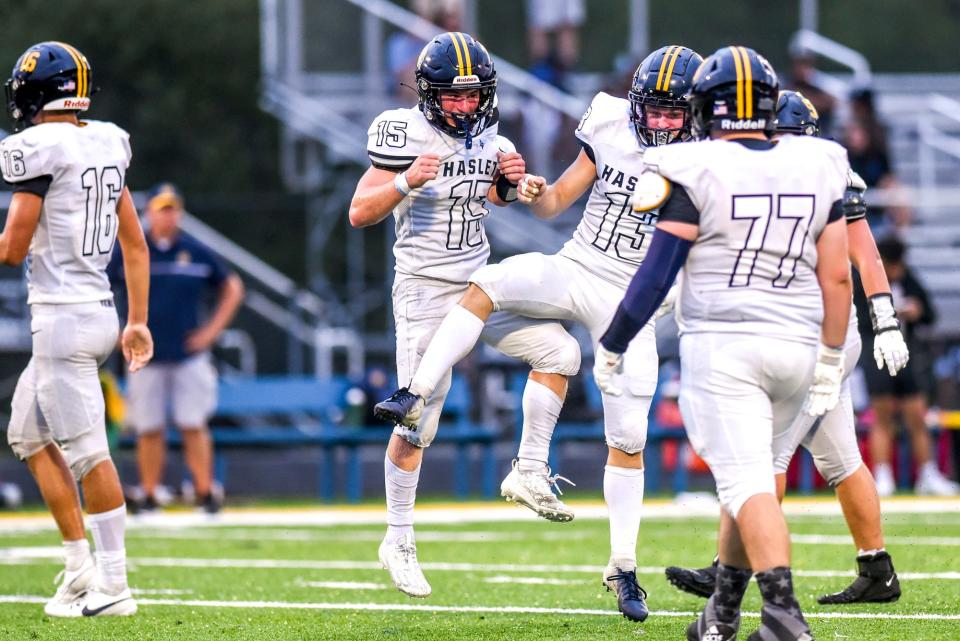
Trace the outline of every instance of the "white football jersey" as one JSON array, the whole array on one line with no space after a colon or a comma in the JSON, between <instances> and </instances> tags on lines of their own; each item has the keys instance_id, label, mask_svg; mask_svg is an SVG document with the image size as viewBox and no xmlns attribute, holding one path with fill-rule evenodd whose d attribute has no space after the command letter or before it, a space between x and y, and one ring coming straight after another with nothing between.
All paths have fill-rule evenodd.
<instances>
[{"instance_id":1,"label":"white football jersey","mask_svg":"<svg viewBox=\"0 0 960 641\"><path fill-rule=\"evenodd\" d=\"M756 334L810 343L818 343L822 316L822 297L815 270L817 263L816 240L832 216L841 216L840 205L847 183L847 152L836 143L812 137L785 136L771 149L755 150L734 141L712 140L647 149L646 158L648 165L673 182L683 186L699 213L699 234L686 260L676 316L681 333L706 332L732 332Z\"/></svg>"},{"instance_id":2,"label":"white football jersey","mask_svg":"<svg viewBox=\"0 0 960 641\"><path fill-rule=\"evenodd\" d=\"M601 92L596 95L581 120L576 132L577 137L592 156L597 169L597 175L580 222L571 240L566 243L559 253L577 262L606 280L626 288L645 255L658 218L656 211L639 213L633 211L630 202L638 177L644 170L643 157L645 147L641 145L630 120L630 102Z\"/></svg>"},{"instance_id":3,"label":"white football jersey","mask_svg":"<svg viewBox=\"0 0 960 641\"><path fill-rule=\"evenodd\" d=\"M53 178L43 201L39 222L30 246L28 260L28 303L76 303L112 299L112 294L105 270L110 259L118 229L118 206L131 156L128 133L111 123L96 121L82 121L81 126L59 122L44 123L30 127L1 141L3 179L9 183L18 183L44 176Z\"/></svg>"},{"instance_id":4,"label":"white football jersey","mask_svg":"<svg viewBox=\"0 0 960 641\"><path fill-rule=\"evenodd\" d=\"M486 199L488 190L494 183L498 168L498 152L515 152L515 146L507 139L498 135L496 122L472 140L472 147L467 150L465 141L442 133L431 126L418 108L386 110L374 120L368 131L368 154L374 166L387 169L407 169L418 156L427 153L439 154L440 162L438 176L410 193L394 210L397 239L394 246L397 273L465 283L473 272L487 262L490 251L482 221L490 212Z\"/></svg>"}]
</instances>

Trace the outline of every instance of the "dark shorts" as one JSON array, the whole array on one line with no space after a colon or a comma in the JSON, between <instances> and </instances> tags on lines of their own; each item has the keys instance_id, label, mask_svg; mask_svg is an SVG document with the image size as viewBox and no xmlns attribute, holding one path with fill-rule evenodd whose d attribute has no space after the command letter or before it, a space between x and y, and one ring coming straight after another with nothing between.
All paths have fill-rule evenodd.
<instances>
[{"instance_id":1,"label":"dark shorts","mask_svg":"<svg viewBox=\"0 0 960 641\"><path fill-rule=\"evenodd\" d=\"M891 376L886 368L878 369L873 354L873 340L865 339L859 365L864 371L868 391L871 396L892 396L898 398L903 398L917 395L922 393L913 359L895 376Z\"/></svg>"}]
</instances>

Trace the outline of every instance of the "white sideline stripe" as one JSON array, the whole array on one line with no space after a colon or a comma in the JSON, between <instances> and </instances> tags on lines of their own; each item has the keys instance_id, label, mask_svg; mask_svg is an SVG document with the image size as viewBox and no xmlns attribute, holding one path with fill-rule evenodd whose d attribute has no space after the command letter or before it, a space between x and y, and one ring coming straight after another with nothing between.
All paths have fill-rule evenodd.
<instances>
[{"instance_id":1,"label":"white sideline stripe","mask_svg":"<svg viewBox=\"0 0 960 641\"><path fill-rule=\"evenodd\" d=\"M583 579L579 580L567 579L558 579L538 577L521 577L497 575L497 576L484 578L482 582L493 584L518 584L541 585L583 585L589 582Z\"/></svg>"},{"instance_id":2,"label":"white sideline stripe","mask_svg":"<svg viewBox=\"0 0 960 641\"><path fill-rule=\"evenodd\" d=\"M885 535L884 539L887 545L891 544L928 546L960 546L960 538L954 537L896 536ZM794 543L820 545L852 545L852 539L850 535L799 534L791 534L791 541Z\"/></svg>"},{"instance_id":3,"label":"white sideline stripe","mask_svg":"<svg viewBox=\"0 0 960 641\"><path fill-rule=\"evenodd\" d=\"M423 605L404 603L391 604L369 603L320 603L298 602L245 601L180 600L170 599L138 599L139 605L169 605L173 606L260 609L354 610L365 611L404 611L471 613L539 614L621 616L620 611L577 608L556 608L509 606L455 606ZM960 621L960 614L905 614L815 612L803 614L807 619L868 619L891 620L933 620ZM0 603L45 603L49 596L19 595L0 595ZM655 611L649 613L654 616L673 617L693 617L698 613L686 611ZM748 618L759 618L759 613L745 612L741 615Z\"/></svg>"},{"instance_id":4,"label":"white sideline stripe","mask_svg":"<svg viewBox=\"0 0 960 641\"><path fill-rule=\"evenodd\" d=\"M192 594L194 590L188 589L143 589L131 588L131 592L135 595L181 595Z\"/></svg>"},{"instance_id":5,"label":"white sideline stripe","mask_svg":"<svg viewBox=\"0 0 960 641\"><path fill-rule=\"evenodd\" d=\"M308 525L312 526L382 524L386 522L386 509L361 507L319 508L311 509L277 510L228 510L214 517L190 512L163 513L161 524L153 515L150 519L128 518L128 528L168 526L174 527L195 526L255 526ZM421 524L459 524L481 522L535 521L539 518L531 511L500 502L439 506L425 505L417 508L417 522ZM881 500L883 515L902 514L960 515L960 498L944 498L904 496ZM651 500L644 503L644 519L688 519L692 517L717 518L720 509L692 498L688 501L670 502ZM786 498L782 508L787 516L842 516L838 502L831 498L819 499ZM55 525L50 515L0 516L0 532L55 530ZM606 520L608 514L604 504L572 501L571 506L578 520Z\"/></svg>"},{"instance_id":6,"label":"white sideline stripe","mask_svg":"<svg viewBox=\"0 0 960 641\"><path fill-rule=\"evenodd\" d=\"M301 581L299 580L294 583L300 587L324 588L329 589L364 590L372 590L391 589L394 587L383 583L365 582L322 581Z\"/></svg>"},{"instance_id":7,"label":"white sideline stripe","mask_svg":"<svg viewBox=\"0 0 960 641\"><path fill-rule=\"evenodd\" d=\"M132 567L179 567L202 568L335 570L382 570L381 563L373 561L327 560L223 559L153 557L129 557L128 564ZM421 564L423 570L468 572L565 573L593 573L599 575L604 571L605 566L561 564L497 564L426 562ZM60 563L62 557L62 547L17 547L13 548L0 548L0 565L30 565L40 561ZM950 572L924 573L898 572L898 577L905 580L960 580L960 572ZM798 576L821 578L849 577L854 575L853 570L808 570L796 569L793 573ZM636 570L637 574L655 575L662 574L665 568L652 566L639 566Z\"/></svg>"},{"instance_id":8,"label":"white sideline stripe","mask_svg":"<svg viewBox=\"0 0 960 641\"><path fill-rule=\"evenodd\" d=\"M356 532L291 530L264 528L260 530L239 531L214 529L180 529L140 530L127 533L127 539L206 540L315 542L358 542L381 541L384 535L382 531L354 531ZM421 531L416 534L417 542L473 542L477 543L542 540L581 540L595 536L593 532L558 532L554 531L532 532L503 532L483 531L455 532Z\"/></svg>"}]
</instances>

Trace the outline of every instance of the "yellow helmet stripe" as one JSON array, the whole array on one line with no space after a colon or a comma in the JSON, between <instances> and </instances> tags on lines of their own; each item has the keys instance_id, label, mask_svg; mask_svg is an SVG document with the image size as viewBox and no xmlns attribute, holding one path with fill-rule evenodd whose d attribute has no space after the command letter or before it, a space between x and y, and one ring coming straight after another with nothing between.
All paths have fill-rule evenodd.
<instances>
[{"instance_id":1,"label":"yellow helmet stripe","mask_svg":"<svg viewBox=\"0 0 960 641\"><path fill-rule=\"evenodd\" d=\"M82 61L82 57L73 47L61 42L56 42L56 44L62 47L71 57L73 59L77 69L77 97L79 98L84 97L85 83L85 73L86 67Z\"/></svg>"},{"instance_id":2,"label":"yellow helmet stripe","mask_svg":"<svg viewBox=\"0 0 960 641\"><path fill-rule=\"evenodd\" d=\"M665 76L663 82L662 90L664 91L668 90L673 71L676 63L679 56L682 51L682 47L677 47L677 48L671 60Z\"/></svg>"},{"instance_id":3,"label":"yellow helmet stripe","mask_svg":"<svg viewBox=\"0 0 960 641\"><path fill-rule=\"evenodd\" d=\"M462 32L458 32L455 34L459 37L462 44L463 52L466 62L466 75L472 75L472 62L467 42Z\"/></svg>"},{"instance_id":4,"label":"yellow helmet stripe","mask_svg":"<svg viewBox=\"0 0 960 641\"><path fill-rule=\"evenodd\" d=\"M737 48L740 50L745 74L745 101L746 119L753 119L753 106L752 77L752 66L748 55L745 48L741 46Z\"/></svg>"},{"instance_id":5,"label":"yellow helmet stripe","mask_svg":"<svg viewBox=\"0 0 960 641\"><path fill-rule=\"evenodd\" d=\"M730 47L734 60L735 68L737 79L737 119L744 119L744 75L743 66L738 49L735 47Z\"/></svg>"},{"instance_id":6,"label":"yellow helmet stripe","mask_svg":"<svg viewBox=\"0 0 960 641\"><path fill-rule=\"evenodd\" d=\"M661 62L657 79L656 90L660 90L663 78L667 65L667 61L675 48L671 46L667 51L664 56Z\"/></svg>"},{"instance_id":7,"label":"yellow helmet stripe","mask_svg":"<svg viewBox=\"0 0 960 641\"><path fill-rule=\"evenodd\" d=\"M459 75L464 75L464 65L463 58L457 38L455 34L451 32L449 34L455 50L458 64Z\"/></svg>"}]
</instances>

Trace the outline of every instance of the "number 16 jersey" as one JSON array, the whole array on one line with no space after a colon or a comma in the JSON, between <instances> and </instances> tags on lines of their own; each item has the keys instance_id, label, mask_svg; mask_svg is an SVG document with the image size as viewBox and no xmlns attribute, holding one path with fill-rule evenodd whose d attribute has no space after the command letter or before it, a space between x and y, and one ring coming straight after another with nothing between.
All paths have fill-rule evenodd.
<instances>
[{"instance_id":1,"label":"number 16 jersey","mask_svg":"<svg viewBox=\"0 0 960 641\"><path fill-rule=\"evenodd\" d=\"M35 125L0 141L0 156L4 180L14 186L32 181L49 182L27 260L28 303L79 303L113 299L106 271L119 228L117 210L131 156L128 134L112 123L96 121L81 121L81 126L63 122L52 122Z\"/></svg>"},{"instance_id":2,"label":"number 16 jersey","mask_svg":"<svg viewBox=\"0 0 960 641\"><path fill-rule=\"evenodd\" d=\"M438 176L410 192L394 210L396 234L394 249L397 273L465 284L473 272L488 261L490 250L483 226L483 219L488 215L487 192L494 183L498 170L498 152L512 152L516 149L509 140L497 134L497 123L491 124L472 140L471 148L467 148L464 140L441 133L430 124L418 108L387 110L378 116L368 130L368 154L374 167L395 171L405 171L419 155L433 153L439 156Z\"/></svg>"}]
</instances>

